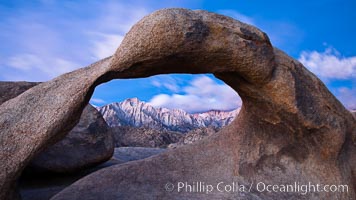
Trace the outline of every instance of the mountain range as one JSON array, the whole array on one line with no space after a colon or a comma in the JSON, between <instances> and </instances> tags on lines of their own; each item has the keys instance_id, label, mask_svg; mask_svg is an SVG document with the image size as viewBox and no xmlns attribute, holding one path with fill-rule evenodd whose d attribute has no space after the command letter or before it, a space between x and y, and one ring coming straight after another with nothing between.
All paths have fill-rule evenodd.
<instances>
[{"instance_id":1,"label":"mountain range","mask_svg":"<svg viewBox=\"0 0 356 200\"><path fill-rule=\"evenodd\" d=\"M102 114L108 125L112 127L119 126L141 127L153 129L183 132L188 132L195 129L207 127L220 128L231 123L239 111L239 108L231 111L220 111L214 110L202 113L197 113L191 114L179 109L156 108L151 105L136 98L130 98L121 102L113 103L97 108Z\"/></svg>"}]
</instances>

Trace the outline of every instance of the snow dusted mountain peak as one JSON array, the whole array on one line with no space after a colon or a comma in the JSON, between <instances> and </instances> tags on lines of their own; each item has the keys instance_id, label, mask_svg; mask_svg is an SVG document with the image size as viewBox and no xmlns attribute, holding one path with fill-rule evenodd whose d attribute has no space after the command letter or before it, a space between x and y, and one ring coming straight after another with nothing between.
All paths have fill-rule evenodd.
<instances>
[{"instance_id":1,"label":"snow dusted mountain peak","mask_svg":"<svg viewBox=\"0 0 356 200\"><path fill-rule=\"evenodd\" d=\"M121 104L125 106L126 107L136 107L140 105L138 104L143 104L146 102L142 102L137 98L131 98L127 99L121 102L115 103L112 104Z\"/></svg>"},{"instance_id":2,"label":"snow dusted mountain peak","mask_svg":"<svg viewBox=\"0 0 356 200\"><path fill-rule=\"evenodd\" d=\"M130 98L121 102L109 104L99 108L99 109L107 123L111 126L124 126L143 127L164 130L187 132L194 129L204 127L209 127L220 128L231 123L237 114L239 109L227 112L225 111L218 111L214 110L203 113L190 114L183 110L179 109L156 108L151 105L136 98Z\"/></svg>"}]
</instances>

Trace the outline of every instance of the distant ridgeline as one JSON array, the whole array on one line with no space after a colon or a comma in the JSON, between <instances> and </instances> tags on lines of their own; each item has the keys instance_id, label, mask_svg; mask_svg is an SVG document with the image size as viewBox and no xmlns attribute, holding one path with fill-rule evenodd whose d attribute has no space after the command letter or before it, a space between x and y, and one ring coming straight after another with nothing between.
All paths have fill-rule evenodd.
<instances>
[{"instance_id":1,"label":"distant ridgeline","mask_svg":"<svg viewBox=\"0 0 356 200\"><path fill-rule=\"evenodd\" d=\"M119 126L123 126L142 127L160 130L165 130L183 132L188 132L197 128L210 127L219 129L231 123L240 110L240 108L230 111L219 111L215 110L202 113L190 114L180 109L156 108L147 103L140 101L136 98L132 98L118 103L113 103L97 108L102 114L108 125L112 127Z\"/></svg>"}]
</instances>

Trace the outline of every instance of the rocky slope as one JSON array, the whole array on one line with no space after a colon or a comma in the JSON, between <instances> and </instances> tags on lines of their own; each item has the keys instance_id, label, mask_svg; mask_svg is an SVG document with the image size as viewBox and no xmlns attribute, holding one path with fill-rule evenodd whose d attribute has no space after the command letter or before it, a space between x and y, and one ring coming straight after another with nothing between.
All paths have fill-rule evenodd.
<instances>
[{"instance_id":1,"label":"rocky slope","mask_svg":"<svg viewBox=\"0 0 356 200\"><path fill-rule=\"evenodd\" d=\"M227 112L225 111L211 111L203 113L190 114L180 109L175 109L171 110L164 108L156 108L147 103L140 101L136 98L131 98L122 102L109 104L100 108L99 109L107 123L112 127L119 126L123 126L142 127L161 130L184 132L188 132L197 128L208 127L220 128L231 123L239 111L239 109Z\"/></svg>"},{"instance_id":2,"label":"rocky slope","mask_svg":"<svg viewBox=\"0 0 356 200\"><path fill-rule=\"evenodd\" d=\"M141 127L121 126L111 127L112 134L113 132L116 147L159 147L163 148L168 146L170 144L178 142L184 135L183 133L172 131L163 130L159 130L148 128Z\"/></svg>"},{"instance_id":3,"label":"rocky slope","mask_svg":"<svg viewBox=\"0 0 356 200\"><path fill-rule=\"evenodd\" d=\"M209 136L219 131L221 129L210 127L203 127L194 129L186 133L177 132L175 131L159 130L148 128L141 127L121 126L111 127L111 132L113 132L116 147L145 147L164 148L168 147L170 148L174 148L188 144L190 144Z\"/></svg>"},{"instance_id":4,"label":"rocky slope","mask_svg":"<svg viewBox=\"0 0 356 200\"><path fill-rule=\"evenodd\" d=\"M207 127L202 127L204 128L200 128L192 130L180 137L179 141L172 143L167 146L170 148L176 148L184 145L191 144L203 139L212 135L218 132L219 130L220 129L215 129L211 127L205 128Z\"/></svg>"}]
</instances>

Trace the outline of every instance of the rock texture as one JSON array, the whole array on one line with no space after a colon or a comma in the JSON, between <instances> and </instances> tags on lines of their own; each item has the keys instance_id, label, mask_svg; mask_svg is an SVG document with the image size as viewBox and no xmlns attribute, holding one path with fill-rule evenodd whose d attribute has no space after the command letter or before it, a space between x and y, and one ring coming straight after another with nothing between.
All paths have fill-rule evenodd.
<instances>
[{"instance_id":1,"label":"rock texture","mask_svg":"<svg viewBox=\"0 0 356 200\"><path fill-rule=\"evenodd\" d=\"M32 161L30 167L31 168L37 171L52 172L64 172L69 173L110 159L114 151L114 141L110 129L98 111L92 105L87 105L81 117L80 121L76 126L64 139L41 152L41 154L35 157ZM35 82L0 82L0 91L1 95L0 100L0 104L19 95L29 89L39 84ZM67 151L63 151L64 148Z\"/></svg>"},{"instance_id":2,"label":"rock texture","mask_svg":"<svg viewBox=\"0 0 356 200\"><path fill-rule=\"evenodd\" d=\"M64 173L69 173L95 165L108 160L112 157L114 150L114 139L110 128L106 123L99 112L91 105L87 105L82 114L79 123L67 134L65 138L53 145L43 151L32 160L30 164L30 168L37 171Z\"/></svg>"},{"instance_id":3,"label":"rock texture","mask_svg":"<svg viewBox=\"0 0 356 200\"><path fill-rule=\"evenodd\" d=\"M123 162L126 162L138 160L150 157L164 152L168 150L167 149L157 148L137 147L122 147L118 148L115 148L115 152L113 158L114 158Z\"/></svg>"},{"instance_id":4,"label":"rock texture","mask_svg":"<svg viewBox=\"0 0 356 200\"><path fill-rule=\"evenodd\" d=\"M19 176L26 165L42 150L48 147L63 138L79 121L81 113L87 104L94 89L94 85L105 80L100 77L109 70L110 57L86 68L77 70L73 72L65 74L48 82L42 83L26 91L20 95L0 105L0 164L0 199L14 199L19 198L16 188L16 180Z\"/></svg>"},{"instance_id":5,"label":"rock texture","mask_svg":"<svg viewBox=\"0 0 356 200\"><path fill-rule=\"evenodd\" d=\"M185 132L204 127L210 127L221 128L231 123L239 112L239 109L231 111L211 111L203 113L190 114L180 109L175 109L171 110L164 108L156 108L147 103L140 101L136 98L131 98L122 102L109 104L99 109L107 123L111 126L123 126L142 127L151 129L172 131Z\"/></svg>"},{"instance_id":6,"label":"rock texture","mask_svg":"<svg viewBox=\"0 0 356 200\"><path fill-rule=\"evenodd\" d=\"M120 126L115 127L111 128L114 138L116 147L159 147L163 148L168 146L169 144L178 142L184 135L183 133L163 130L159 130L140 127Z\"/></svg>"},{"instance_id":7,"label":"rock texture","mask_svg":"<svg viewBox=\"0 0 356 200\"><path fill-rule=\"evenodd\" d=\"M30 88L40 83L32 82L14 82L0 81L0 104L4 103L6 101L15 97L19 95Z\"/></svg>"},{"instance_id":8,"label":"rock texture","mask_svg":"<svg viewBox=\"0 0 356 200\"><path fill-rule=\"evenodd\" d=\"M21 196L22 200L47 200L56 194L76 181L89 174L100 169L114 165L121 164L125 162L113 158L108 161L104 163L98 165L94 167L81 170L75 173L66 174L60 173L49 173L51 174L45 173L46 174L40 173L36 173L30 172L25 170L21 177L19 181L19 189Z\"/></svg>"},{"instance_id":9,"label":"rock texture","mask_svg":"<svg viewBox=\"0 0 356 200\"><path fill-rule=\"evenodd\" d=\"M81 178L91 173L104 168L109 167L113 165L122 164L126 162L133 161L150 157L161 153L166 151L166 149L156 148L130 147L120 147L115 149L113 157L108 161L94 167L81 170L75 173L65 174L41 174L35 173L27 171L21 176L20 183L20 190L21 196L23 200L47 200L62 190Z\"/></svg>"},{"instance_id":10,"label":"rock texture","mask_svg":"<svg viewBox=\"0 0 356 200\"><path fill-rule=\"evenodd\" d=\"M61 76L53 80L36 86L17 97L6 102L0 106L0 188L0 199L11 199L15 197L14 184L22 169L37 152L69 131L76 124L96 85L114 78L135 78L168 73L212 73L238 92L243 101L243 105L237 118L218 133L205 140L168 151L153 157L107 168L93 173L78 181L56 195L51 199L231 199L241 198L250 199L355 199L356 162L355 155L356 122L349 111L329 92L323 83L300 63L272 46L266 34L256 28L227 17L204 11L193 11L181 9L165 9L153 13L140 20L127 34L113 57L87 67ZM336 193L324 192L301 195L297 193L279 193L259 192L253 188L250 192L236 193L214 191L210 194L169 191L165 190L165 185L169 182L175 184L179 181L191 183L198 181L213 184L220 182L230 183L234 181L247 185L261 181L267 184L283 184L296 182L349 185L349 191Z\"/></svg>"},{"instance_id":11,"label":"rock texture","mask_svg":"<svg viewBox=\"0 0 356 200\"><path fill-rule=\"evenodd\" d=\"M190 131L180 138L178 142L168 145L169 148L177 148L177 147L185 145L194 143L212 135L219 131L218 130L211 127L207 127L209 128L200 128Z\"/></svg>"},{"instance_id":12,"label":"rock texture","mask_svg":"<svg viewBox=\"0 0 356 200\"><path fill-rule=\"evenodd\" d=\"M190 144L203 139L216 133L219 129L211 127L205 128L206 127L193 129L187 133L183 133L170 131L151 129L141 127L137 128L137 127L122 126L111 127L115 140L115 147L152 147L167 148L165 147L175 148L183 145Z\"/></svg>"}]
</instances>

